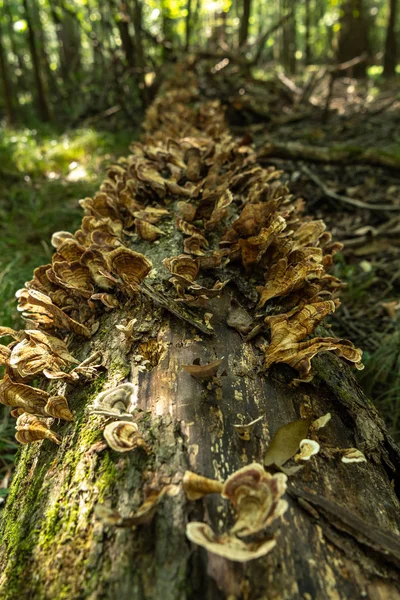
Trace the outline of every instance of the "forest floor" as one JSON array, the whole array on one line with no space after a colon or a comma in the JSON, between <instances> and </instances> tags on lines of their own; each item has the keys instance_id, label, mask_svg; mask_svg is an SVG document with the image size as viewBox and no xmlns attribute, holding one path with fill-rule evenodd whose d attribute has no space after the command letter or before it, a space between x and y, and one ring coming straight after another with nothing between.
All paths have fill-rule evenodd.
<instances>
[{"instance_id":1,"label":"forest floor","mask_svg":"<svg viewBox=\"0 0 400 600\"><path fill-rule=\"evenodd\" d=\"M332 79L329 74L311 74L305 82L295 82L283 76L262 78L239 77L234 68L228 73L203 72L203 87L207 96L220 98L227 107L227 116L235 133L255 143L262 165L272 164L283 171L283 178L293 194L306 200L306 210L313 218L324 219L335 240L344 241L344 249L336 257L333 273L346 284L341 294L342 305L332 318L330 325L336 334L350 339L364 351L365 370L358 374L361 385L378 407L394 437L400 439L400 103L394 85L378 84L373 78L364 84L350 78ZM52 252L50 241L53 231L77 229L82 218L78 200L95 193L104 175L105 167L118 157L128 154L129 144L140 132L123 128L119 134L117 122L115 127L102 130L83 128L61 133L51 126L34 130L1 130L0 141L0 324L17 328L21 326L13 294L31 278L34 267L49 262ZM16 445L12 440L12 426L5 415L0 427L0 491L7 486Z\"/></svg>"}]
</instances>

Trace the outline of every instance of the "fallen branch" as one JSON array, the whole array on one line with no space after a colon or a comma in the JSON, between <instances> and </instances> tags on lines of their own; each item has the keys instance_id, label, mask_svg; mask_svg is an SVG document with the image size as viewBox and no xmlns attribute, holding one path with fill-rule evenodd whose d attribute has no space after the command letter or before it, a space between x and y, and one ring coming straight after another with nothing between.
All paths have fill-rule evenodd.
<instances>
[{"instance_id":1,"label":"fallen branch","mask_svg":"<svg viewBox=\"0 0 400 600\"><path fill-rule=\"evenodd\" d=\"M350 197L338 194L332 190L314 173L306 166L301 167L302 172L308 176L315 184L319 186L327 197L331 198L343 203L361 208L372 210L381 210L400 211L400 206L387 205L381 204L372 204L366 203L356 199L350 198Z\"/></svg>"},{"instance_id":2,"label":"fallen branch","mask_svg":"<svg viewBox=\"0 0 400 600\"><path fill-rule=\"evenodd\" d=\"M290 142L282 143L271 141L264 145L261 149L258 156L261 161L268 158L273 157L284 158L296 160L308 160L317 162L334 163L358 163L376 165L392 168L400 168L400 156L388 154L374 148L358 148L342 146L318 146L304 145L298 142Z\"/></svg>"},{"instance_id":3,"label":"fallen branch","mask_svg":"<svg viewBox=\"0 0 400 600\"><path fill-rule=\"evenodd\" d=\"M279 29L292 17L294 13L294 9L293 9L281 18L278 22L263 33L259 37L253 45L257 47L257 50L253 58L250 62L250 65L253 66L257 65L261 58L264 48L266 40L274 33Z\"/></svg>"}]
</instances>

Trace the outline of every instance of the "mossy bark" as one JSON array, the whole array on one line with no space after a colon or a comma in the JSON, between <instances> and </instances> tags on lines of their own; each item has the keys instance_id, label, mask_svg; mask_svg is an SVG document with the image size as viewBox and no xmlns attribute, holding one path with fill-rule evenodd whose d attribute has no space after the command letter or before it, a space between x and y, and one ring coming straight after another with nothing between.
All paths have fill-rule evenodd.
<instances>
[{"instance_id":1,"label":"mossy bark","mask_svg":"<svg viewBox=\"0 0 400 600\"><path fill-rule=\"evenodd\" d=\"M263 357L252 342L244 344L239 334L225 323L231 296L240 296L234 285L219 298L212 301L214 335L207 335L144 298L141 303L104 316L98 334L91 343L74 350L83 357L94 349L102 350L107 371L92 383L67 390L76 421L56 428L64 438L60 449L46 441L20 449L16 472L2 520L0 560L2 597L6 600L25 598L118 599L260 598L399 598L395 566L400 557L398 539L395 535L399 506L393 483L398 457L376 412L362 394L345 365L332 355L317 357L315 382L294 388L289 385L294 373L289 367L274 367L267 375L263 371ZM306 414L321 415L331 411L332 419L322 437L322 448L358 446L368 456L368 463L346 465L321 453L289 480L289 508L278 531L276 548L266 557L242 566L236 563L222 564L199 547L192 547L185 537L186 521L208 518L216 530L222 531L231 517L225 501L215 495L203 501L187 502L183 493L163 500L152 523L133 530L108 527L94 518L94 506L101 501L128 517L143 500L143 485L148 481L178 482L185 469L223 480L236 469L252 461L261 462L270 438L277 428ZM120 455L101 444L104 417L86 415L85 408L102 389L127 379L137 385L137 406L143 410L142 431L154 450L149 456L139 450ZM212 385L194 379L180 367L199 357L202 364L224 356L224 374ZM233 425L240 415L252 418L265 415L249 443L234 436ZM114 326L127 316L138 319L140 335L127 354L123 334ZM150 361L145 372L137 366L138 354ZM337 506L345 508L345 517L335 514ZM327 509L324 501L330 501L334 510Z\"/></svg>"}]
</instances>

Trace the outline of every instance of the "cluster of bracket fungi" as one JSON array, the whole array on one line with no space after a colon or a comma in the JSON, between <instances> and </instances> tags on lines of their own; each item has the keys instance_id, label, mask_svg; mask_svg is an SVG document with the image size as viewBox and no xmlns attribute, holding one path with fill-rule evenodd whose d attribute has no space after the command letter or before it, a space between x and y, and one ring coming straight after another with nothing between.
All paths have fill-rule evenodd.
<instances>
[{"instance_id":1,"label":"cluster of bracket fungi","mask_svg":"<svg viewBox=\"0 0 400 600\"><path fill-rule=\"evenodd\" d=\"M55 250L51 263L35 269L33 279L17 292L18 307L29 326L24 332L1 327L0 335L13 338L8 346L0 345L0 360L6 371L0 386L0 402L11 407L13 416L17 417L17 439L23 443L43 439L61 443L60 437L50 429L54 419L74 420L66 398L61 395L52 395L43 389L45 380L60 380L71 383L95 376L96 366L79 363L68 351L69 340L78 338L89 339L95 334L99 317L102 313L139 300L145 278L160 278L165 290L177 305L198 311L200 321L208 321L202 310L221 294L230 279L219 280L217 274L224 278L224 267L237 265L237 271L246 277L258 299L243 310L237 305L226 321L251 340L261 331L270 331L270 345L262 345L266 370L275 363L286 363L298 371L301 380L311 379L311 360L318 352L330 350L361 369L361 352L348 341L331 337L309 337L325 316L333 312L339 303L336 295L341 282L326 272L341 245L332 241L322 221L302 216L303 200L294 200L279 179L281 173L273 167L263 168L257 164L256 153L246 140L237 140L230 136L219 101L201 102L195 77L177 70L176 78L147 111L143 141L132 145L132 154L111 167L98 193L81 201L84 215L80 229L74 233L58 232L51 237ZM156 269L145 255L132 249L137 241L142 249L147 244L157 244L171 229L171 222L180 237L181 252L164 260ZM107 427L106 438L111 447L123 451L139 446L148 449L135 424L123 419ZM218 545L211 531L192 525L189 537L195 541L201 536ZM265 485L271 502L270 476L253 465L252 477ZM238 554L248 552L234 528L223 543L236 545ZM282 514L284 503L270 504L268 515ZM232 495L232 480L225 483L223 495ZM256 493L260 505L266 506L262 496ZM241 505L240 497L232 501L236 507ZM281 477L279 492L284 488Z\"/></svg>"}]
</instances>

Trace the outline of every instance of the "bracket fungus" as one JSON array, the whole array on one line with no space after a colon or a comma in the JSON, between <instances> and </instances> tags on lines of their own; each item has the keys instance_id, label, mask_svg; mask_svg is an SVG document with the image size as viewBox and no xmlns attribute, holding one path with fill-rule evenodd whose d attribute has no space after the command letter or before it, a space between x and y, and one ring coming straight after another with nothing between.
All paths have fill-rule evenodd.
<instances>
[{"instance_id":1,"label":"bracket fungus","mask_svg":"<svg viewBox=\"0 0 400 600\"><path fill-rule=\"evenodd\" d=\"M356 463L367 462L367 460L365 456L361 451L356 448L347 448L343 450L341 450L342 458L341 457L341 462L346 463Z\"/></svg>"},{"instance_id":2,"label":"bracket fungus","mask_svg":"<svg viewBox=\"0 0 400 600\"><path fill-rule=\"evenodd\" d=\"M27 413L58 418L69 421L73 420L73 416L69 408L67 400L64 396L52 396L47 391L32 387L22 383L16 383L6 374L0 382L0 402L9 406L23 409L23 411Z\"/></svg>"},{"instance_id":3,"label":"bracket fungus","mask_svg":"<svg viewBox=\"0 0 400 600\"><path fill-rule=\"evenodd\" d=\"M307 461L314 455L318 454L320 447L319 443L314 440L305 438L300 442L299 447L299 451L294 457L295 462L303 461Z\"/></svg>"},{"instance_id":4,"label":"bracket fungus","mask_svg":"<svg viewBox=\"0 0 400 600\"><path fill-rule=\"evenodd\" d=\"M181 365L183 369L196 379L203 380L211 379L217 375L218 369L222 362L224 357L220 358L210 363L204 365L200 365L200 360L196 358L192 365Z\"/></svg>"},{"instance_id":5,"label":"bracket fungus","mask_svg":"<svg viewBox=\"0 0 400 600\"><path fill-rule=\"evenodd\" d=\"M152 262L142 254L131 250L125 247L119 247L109 253L107 257L110 267L111 272L117 275L122 279L124 283L134 288L138 287L146 276L150 273L152 266Z\"/></svg>"},{"instance_id":6,"label":"bracket fungus","mask_svg":"<svg viewBox=\"0 0 400 600\"><path fill-rule=\"evenodd\" d=\"M207 495L213 493L221 493L224 485L220 482L197 474L190 471L185 471L182 481L183 488L188 499L192 501L202 498Z\"/></svg>"},{"instance_id":7,"label":"bracket fungus","mask_svg":"<svg viewBox=\"0 0 400 600\"><path fill-rule=\"evenodd\" d=\"M240 562L247 562L261 557L266 555L276 546L276 539L269 539L258 542L248 543L244 542L234 535L224 534L220 536L216 535L208 524L200 522L190 522L186 528L186 534L189 540L193 543L201 546L211 553L222 557L231 561Z\"/></svg>"},{"instance_id":8,"label":"bracket fungus","mask_svg":"<svg viewBox=\"0 0 400 600\"><path fill-rule=\"evenodd\" d=\"M132 412L136 406L135 403L136 401L137 387L130 383L123 383L114 388L106 390L97 395L92 405L87 407L87 412L91 414L97 414L125 420L132 420L133 416Z\"/></svg>"},{"instance_id":9,"label":"bracket fungus","mask_svg":"<svg viewBox=\"0 0 400 600\"><path fill-rule=\"evenodd\" d=\"M58 435L51 431L47 423L47 420L28 413L24 413L17 418L16 427L16 440L24 444L45 439L48 439L58 445L62 442Z\"/></svg>"},{"instance_id":10,"label":"bracket fungus","mask_svg":"<svg viewBox=\"0 0 400 600\"><path fill-rule=\"evenodd\" d=\"M287 477L284 473L278 473L272 475L264 470L262 466L257 463L252 463L232 474L225 482L221 495L232 503L237 513L237 517L234 525L230 531L241 537L255 534L261 531L271 524L274 520L282 516L288 507L287 501L280 498L285 493Z\"/></svg>"},{"instance_id":11,"label":"bracket fungus","mask_svg":"<svg viewBox=\"0 0 400 600\"><path fill-rule=\"evenodd\" d=\"M104 433L104 437L109 447L118 452L127 452L137 448L142 448L148 455L150 452L150 448L142 436L136 423L120 421L115 421L105 426Z\"/></svg>"},{"instance_id":12,"label":"bracket fungus","mask_svg":"<svg viewBox=\"0 0 400 600\"><path fill-rule=\"evenodd\" d=\"M227 533L217 536L208 524L199 522L189 522L185 532L190 541L205 548L207 551L232 561L246 562L263 556L272 550L276 544L274 537L266 534L265 529L284 514L288 507L287 501L280 498L286 490L286 476L282 473L272 475L264 470L262 466L257 463L253 463L232 474L224 483L221 492L222 497L230 500L236 510L236 520L232 528ZM262 537L258 542L240 539L258 534Z\"/></svg>"},{"instance_id":13,"label":"bracket fungus","mask_svg":"<svg viewBox=\"0 0 400 600\"><path fill-rule=\"evenodd\" d=\"M301 341L313 331L326 315L335 311L335 303L329 300L306 305L299 310L295 309L289 313L266 317L265 322L271 327L271 342L265 353L265 365L267 369L274 363L283 362L298 370L301 379L308 380L312 377L311 370L311 360L317 353L330 350L352 363L359 369L364 368L361 362L362 354L361 350L355 348L351 342L342 339L317 337L305 341Z\"/></svg>"}]
</instances>

